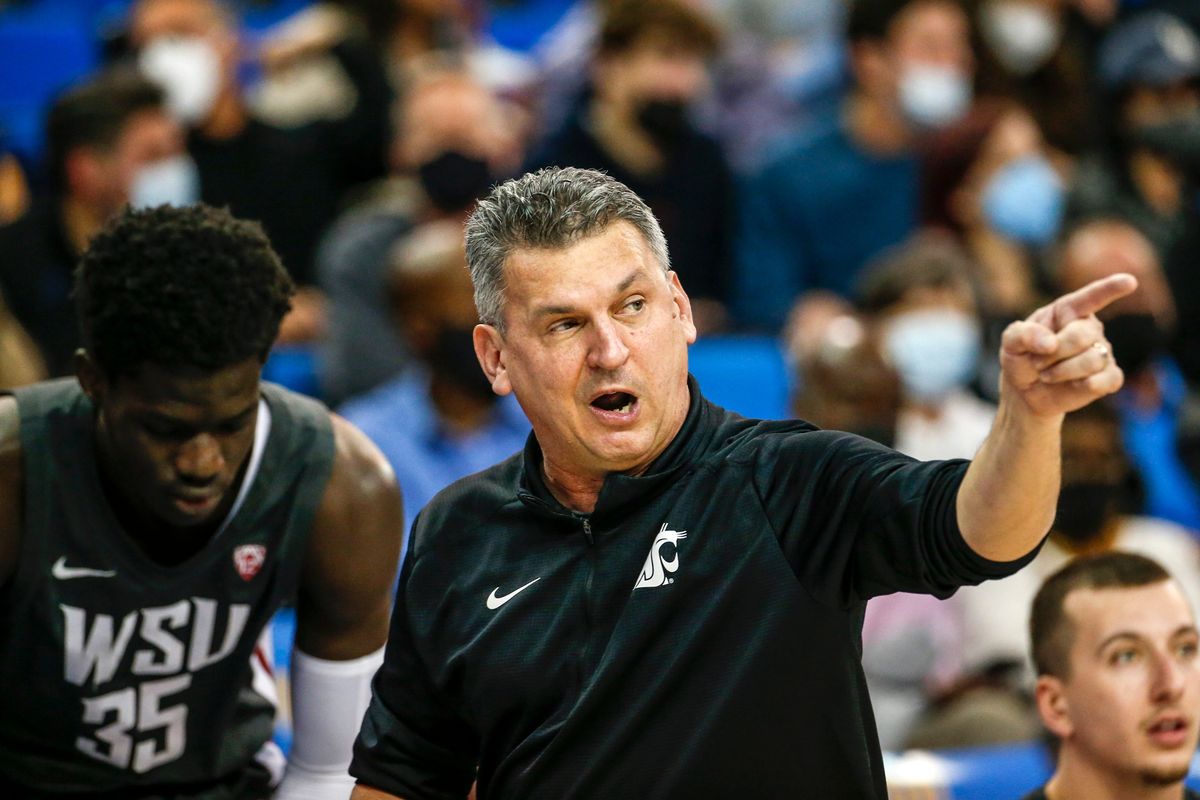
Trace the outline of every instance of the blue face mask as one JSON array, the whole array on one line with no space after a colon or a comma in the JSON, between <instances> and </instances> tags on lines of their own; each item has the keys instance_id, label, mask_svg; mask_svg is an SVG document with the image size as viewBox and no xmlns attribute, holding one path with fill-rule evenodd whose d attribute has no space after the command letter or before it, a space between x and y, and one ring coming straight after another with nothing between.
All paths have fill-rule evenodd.
<instances>
[{"instance_id":1,"label":"blue face mask","mask_svg":"<svg viewBox=\"0 0 1200 800\"><path fill-rule=\"evenodd\" d=\"M966 313L952 309L932 309L901 314L888 323L883 342L883 348L888 361L899 375L906 397L917 402L935 402L968 383L974 375L980 351L980 332L976 321Z\"/></svg>"},{"instance_id":2,"label":"blue face mask","mask_svg":"<svg viewBox=\"0 0 1200 800\"><path fill-rule=\"evenodd\" d=\"M1029 156L1008 163L993 175L983 191L983 209L988 225L1001 236L1027 245L1044 246L1053 241L1060 228L1064 203L1064 191L1061 179L1047 160L1039 156Z\"/></svg>"}]
</instances>

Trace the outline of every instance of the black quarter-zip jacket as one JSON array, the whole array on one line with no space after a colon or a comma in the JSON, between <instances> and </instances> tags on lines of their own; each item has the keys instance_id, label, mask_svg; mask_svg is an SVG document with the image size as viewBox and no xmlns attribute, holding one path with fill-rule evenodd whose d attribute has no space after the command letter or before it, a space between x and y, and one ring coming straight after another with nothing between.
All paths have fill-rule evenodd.
<instances>
[{"instance_id":1,"label":"black quarter-zip jacket","mask_svg":"<svg viewBox=\"0 0 1200 800\"><path fill-rule=\"evenodd\" d=\"M899 590L948 596L959 586L1013 573L1035 554L1007 564L985 560L966 545L956 523L955 498L967 461L918 462L862 438L793 421L747 420L704 401L693 379L689 412L680 433L643 476L608 475L592 515L570 512L553 499L542 478L541 452L532 434L524 452L449 487L421 511L401 575L384 665L379 672L350 771L361 782L410 800L464 797L477 776L479 798L886 798L881 754L860 661L862 616L867 598Z\"/></svg>"}]
</instances>

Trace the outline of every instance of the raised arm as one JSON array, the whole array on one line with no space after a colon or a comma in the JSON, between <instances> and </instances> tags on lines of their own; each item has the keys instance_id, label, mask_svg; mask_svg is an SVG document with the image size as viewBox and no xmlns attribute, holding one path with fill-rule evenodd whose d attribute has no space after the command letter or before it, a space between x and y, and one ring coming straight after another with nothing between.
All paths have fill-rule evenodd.
<instances>
[{"instance_id":1,"label":"raised arm","mask_svg":"<svg viewBox=\"0 0 1200 800\"><path fill-rule=\"evenodd\" d=\"M19 431L19 416L15 399L10 396L0 396L0 585L4 585L15 571L19 554L21 513L23 503L22 492L23 485Z\"/></svg>"},{"instance_id":2,"label":"raised arm","mask_svg":"<svg viewBox=\"0 0 1200 800\"><path fill-rule=\"evenodd\" d=\"M340 417L333 417L336 452L332 473L317 514L303 572L297 607L296 649L292 660L293 744L286 777L275 797L285 800L347 796L353 783L347 772L355 739L370 697L370 680L382 660L404 523L399 489L386 459L362 433Z\"/></svg>"},{"instance_id":3,"label":"raised arm","mask_svg":"<svg viewBox=\"0 0 1200 800\"><path fill-rule=\"evenodd\" d=\"M993 427L962 482L956 500L957 515L964 538L976 553L996 561L1012 561L1031 551L1045 535L1053 522L1060 483L1060 433L1064 415L1122 387L1123 373L1115 362L1096 313L1113 301L1132 292L1138 284L1131 275L1117 273L1060 298L1006 329L1001 345L1001 387L999 407Z\"/></svg>"}]
</instances>

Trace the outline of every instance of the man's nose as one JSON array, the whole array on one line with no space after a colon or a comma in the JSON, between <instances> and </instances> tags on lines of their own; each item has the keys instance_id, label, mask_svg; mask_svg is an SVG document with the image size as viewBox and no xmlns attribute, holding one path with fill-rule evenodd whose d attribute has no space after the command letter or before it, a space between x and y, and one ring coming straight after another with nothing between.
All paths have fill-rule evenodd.
<instances>
[{"instance_id":1,"label":"man's nose","mask_svg":"<svg viewBox=\"0 0 1200 800\"><path fill-rule=\"evenodd\" d=\"M601 370L611 370L621 367L628 358L629 350L623 338L623 333L613 321L606 318L595 323L593 327L593 337L588 354L588 364L593 368Z\"/></svg>"},{"instance_id":2,"label":"man's nose","mask_svg":"<svg viewBox=\"0 0 1200 800\"><path fill-rule=\"evenodd\" d=\"M211 482L221 473L225 465L222 451L216 438L207 433L201 433L185 442L180 448L175 457L175 470L182 480L188 483L204 485Z\"/></svg>"},{"instance_id":3,"label":"man's nose","mask_svg":"<svg viewBox=\"0 0 1200 800\"><path fill-rule=\"evenodd\" d=\"M1182 663L1176 658L1174 653L1161 653L1156 657L1154 680L1152 691L1155 700L1161 702L1169 702L1178 699L1184 691L1186 680L1186 670L1192 668Z\"/></svg>"}]
</instances>

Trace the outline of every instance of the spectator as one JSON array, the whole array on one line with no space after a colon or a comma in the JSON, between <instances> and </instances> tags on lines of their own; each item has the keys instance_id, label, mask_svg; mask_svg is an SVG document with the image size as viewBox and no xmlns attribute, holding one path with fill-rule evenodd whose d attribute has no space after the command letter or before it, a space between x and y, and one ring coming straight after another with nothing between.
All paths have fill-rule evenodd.
<instances>
[{"instance_id":1,"label":"spectator","mask_svg":"<svg viewBox=\"0 0 1200 800\"><path fill-rule=\"evenodd\" d=\"M1027 108L1053 148L1060 153L1078 155L1093 148L1099 139L1098 89L1091 63L1092 49L1088 28L1070 0L972 0L979 38L975 51L979 55L978 88L981 95L1010 99Z\"/></svg>"},{"instance_id":2,"label":"spectator","mask_svg":"<svg viewBox=\"0 0 1200 800\"><path fill-rule=\"evenodd\" d=\"M1191 385L1200 385L1200 272L1194 268L1200 257L1200 205L1193 201L1184 206L1183 229L1180 239L1173 245L1164 262L1165 269L1177 311L1176 329L1171 344L1172 353ZM1170 119L1161 124L1144 128L1138 139L1150 149L1164 156L1182 171L1186 194L1195 198L1200 187L1200 107L1195 112Z\"/></svg>"},{"instance_id":3,"label":"spectator","mask_svg":"<svg viewBox=\"0 0 1200 800\"><path fill-rule=\"evenodd\" d=\"M869 315L884 359L899 373L902 390L895 445L898 450L917 459L973 458L992 424L995 408L972 394L968 388L977 373L981 357L979 320L967 256L950 240L932 235L917 238L884 256L864 274L859 293L861 308Z\"/></svg>"},{"instance_id":4,"label":"spectator","mask_svg":"<svg viewBox=\"0 0 1200 800\"><path fill-rule=\"evenodd\" d=\"M47 119L49 193L36 201L19 219L0 229L0 288L13 313L37 345L50 376L71 374L73 356L80 343L70 292L74 265L94 234L127 203L143 206L167 202L183 205L196 199L195 166L186 156L182 131L166 112L162 89L133 73L120 71L104 74L65 92L54 102Z\"/></svg>"},{"instance_id":5,"label":"spectator","mask_svg":"<svg viewBox=\"0 0 1200 800\"><path fill-rule=\"evenodd\" d=\"M501 398L493 393L475 358L472 334L477 319L470 276L467 269L461 222L444 220L420 226L402 241L394 256L391 277L391 297L399 327L419 363L414 369L342 407L341 414L365 432L379 446L396 472L406 501L406 526L436 493L460 478L483 469L521 450L530 429L514 398Z\"/></svg>"},{"instance_id":6,"label":"spectator","mask_svg":"<svg viewBox=\"0 0 1200 800\"><path fill-rule=\"evenodd\" d=\"M1058 272L1059 283L1066 292L1081 287L1094 278L1124 271L1139 277L1139 290L1107 310L1105 317L1114 357L1126 374L1125 388L1115 397L1122 423L1125 447L1145 484L1145 513L1173 521L1195 531L1200 530L1200 490L1184 466L1177 451L1180 419L1195 413L1195 399L1188 397L1182 376L1165 349L1177 316L1155 251L1134 225L1118 220L1097 220L1074 229L1063 245Z\"/></svg>"},{"instance_id":7,"label":"spectator","mask_svg":"<svg viewBox=\"0 0 1200 800\"><path fill-rule=\"evenodd\" d=\"M842 302L841 308L834 304L815 306L812 295L799 305L789 321L788 358L797 373L798 389L793 396L792 405L793 415L819 427L856 433L890 447L894 444L896 424L900 403L899 379L894 370L884 361L863 320Z\"/></svg>"},{"instance_id":8,"label":"spectator","mask_svg":"<svg viewBox=\"0 0 1200 800\"><path fill-rule=\"evenodd\" d=\"M1101 215L1127 218L1150 240L1163 260L1186 230L1188 204L1188 176L1173 159L1140 141L1145 131L1163 123L1195 114L1200 108L1200 38L1177 18L1158 12L1144 12L1116 25L1106 38L1100 51L1099 72L1107 93L1110 118L1107 123L1110 140L1105 151L1081 163L1071 191L1067 217L1073 220Z\"/></svg>"},{"instance_id":9,"label":"spectator","mask_svg":"<svg viewBox=\"0 0 1200 800\"><path fill-rule=\"evenodd\" d=\"M440 219L460 222L494 181L516 170L522 154L514 118L500 101L466 72L452 69L427 69L413 79L399 106L399 124L393 149L397 175L383 184L376 193L342 215L323 239L318 255L318 277L330 303L329 333L323 360L323 389L327 398L335 404L373 388L398 374L411 359L407 343L398 334L388 300L389 252L415 225Z\"/></svg>"},{"instance_id":10,"label":"spectator","mask_svg":"<svg viewBox=\"0 0 1200 800\"><path fill-rule=\"evenodd\" d=\"M683 0L615 0L607 5L593 66L591 93L531 161L530 169L552 165L602 169L645 199L663 226L674 266L689 287L700 330L716 330L725 324L733 218L733 186L727 162L716 140L698 131L688 116L692 105L707 88L706 61L718 51L719 31L707 16Z\"/></svg>"},{"instance_id":11,"label":"spectator","mask_svg":"<svg viewBox=\"0 0 1200 800\"><path fill-rule=\"evenodd\" d=\"M973 65L966 14L955 0L859 0L851 7L848 30L853 87L835 124L793 143L748 181L742 196L735 294L736 311L743 323L778 329L795 298L811 289L827 289L848 296L863 265L887 247L900 243L914 231L918 216L918 166L914 150L920 136L962 118L970 106Z\"/></svg>"},{"instance_id":12,"label":"spectator","mask_svg":"<svg viewBox=\"0 0 1200 800\"><path fill-rule=\"evenodd\" d=\"M982 102L966 121L934 136L922 156L922 217L925 224L952 231L971 257L972 276L977 287L985 351L998 352L1002 332L1009 323L1030 313L1048 296L1047 262L1061 227L1070 162L1048 145L1033 117L1022 107L1006 102ZM989 360L982 365L977 389L987 399L996 399L998 363Z\"/></svg>"},{"instance_id":13,"label":"spectator","mask_svg":"<svg viewBox=\"0 0 1200 800\"><path fill-rule=\"evenodd\" d=\"M190 127L188 146L200 169L202 199L211 205L228 206L235 215L261 222L290 273L302 285L312 285L314 251L320 235L336 214L347 188L384 173L390 96L385 77L348 58L341 62L360 94L354 112L342 120L325 120L290 129L272 127L251 115L238 80L238 68L243 54L235 17L222 0L139 0L130 11L129 34L143 72L164 85L171 110ZM285 338L311 338L319 332L321 321L320 303L311 290L298 293L292 318L285 325Z\"/></svg>"},{"instance_id":14,"label":"spectator","mask_svg":"<svg viewBox=\"0 0 1200 800\"><path fill-rule=\"evenodd\" d=\"M1124 800L1197 800L1200 796L1183 785L1197 744L1197 716L1200 711L1200 672L1197 668L1198 637L1194 613L1179 586L1158 563L1135 555L1115 553L1077 561L1052 576L1038 593L1030 620L1033 643L1033 658L1038 673L1037 702L1042 721L1058 742L1057 769L1045 786L1027 796L1025 800L1056 798L1120 798Z\"/></svg>"},{"instance_id":15,"label":"spectator","mask_svg":"<svg viewBox=\"0 0 1200 800\"><path fill-rule=\"evenodd\" d=\"M714 12L729 34L714 76L716 101L711 120L737 173L759 168L775 143L818 123L839 105L845 82L843 64L845 57L842 38L846 5L842 0L808 0L799 4L790 0L702 0Z\"/></svg>"},{"instance_id":16,"label":"spectator","mask_svg":"<svg viewBox=\"0 0 1200 800\"><path fill-rule=\"evenodd\" d=\"M361 22L384 55L395 85L402 88L407 85L408 77L414 72L420 72L423 63L433 54L461 55L469 50L473 39L478 36L482 4L466 0L333 0L331 5L344 8Z\"/></svg>"},{"instance_id":17,"label":"spectator","mask_svg":"<svg viewBox=\"0 0 1200 800\"><path fill-rule=\"evenodd\" d=\"M390 84L402 95L411 79L422 71L431 60L443 59L455 63L473 58L479 10L460 0L326 0L308 5L271 30L262 47L261 57L268 71L263 83L256 87L252 101L256 112L275 118L274 111L282 112L277 124L287 126L288 117L309 120L354 106L359 92L351 81L365 69L374 72L382 68ZM340 65L352 59L357 68L348 71Z\"/></svg>"},{"instance_id":18,"label":"spectator","mask_svg":"<svg viewBox=\"0 0 1200 800\"><path fill-rule=\"evenodd\" d=\"M1187 530L1169 521L1131 513L1133 469L1122 445L1119 419L1109 405L1097 403L1066 416L1062 437L1063 471L1057 513L1049 538L1034 561L1020 572L999 581L962 589L949 601L963 618L965 663L968 671L979 674L1004 668L1021 667L1015 686L1027 687L1033 677L1023 668L1029 643L1026 621L1040 582L1077 556L1117 550L1138 553L1172 565L1181 587L1192 602L1200 601L1200 550Z\"/></svg>"},{"instance_id":19,"label":"spectator","mask_svg":"<svg viewBox=\"0 0 1200 800\"><path fill-rule=\"evenodd\" d=\"M974 277L980 288L981 312L987 321L999 329L1012 320L1024 317L1038 305L1044 284L1042 259L1060 232L1065 194L1065 164L1054 156L1033 117L1022 107L1006 103L985 103L966 121L933 137L922 160L922 222L953 232L971 256Z\"/></svg>"}]
</instances>

